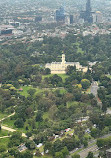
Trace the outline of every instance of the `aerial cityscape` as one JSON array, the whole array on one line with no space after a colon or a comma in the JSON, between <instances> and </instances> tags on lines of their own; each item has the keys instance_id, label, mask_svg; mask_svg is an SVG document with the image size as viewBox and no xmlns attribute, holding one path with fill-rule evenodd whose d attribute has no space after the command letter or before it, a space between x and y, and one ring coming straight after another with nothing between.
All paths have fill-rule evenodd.
<instances>
[{"instance_id":1,"label":"aerial cityscape","mask_svg":"<svg viewBox=\"0 0 111 158\"><path fill-rule=\"evenodd\" d=\"M111 0L26 0L0 0L0 158L111 158Z\"/></svg>"}]
</instances>

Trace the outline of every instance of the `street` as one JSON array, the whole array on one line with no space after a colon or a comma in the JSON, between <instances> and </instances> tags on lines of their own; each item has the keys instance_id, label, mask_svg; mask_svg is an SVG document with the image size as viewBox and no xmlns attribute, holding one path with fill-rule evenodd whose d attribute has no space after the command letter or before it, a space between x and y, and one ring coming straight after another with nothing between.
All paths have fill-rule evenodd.
<instances>
[{"instance_id":1,"label":"street","mask_svg":"<svg viewBox=\"0 0 111 158\"><path fill-rule=\"evenodd\" d=\"M97 91L99 87L98 88L98 83L95 81L93 81L91 85L91 92L96 98L97 94Z\"/></svg>"}]
</instances>

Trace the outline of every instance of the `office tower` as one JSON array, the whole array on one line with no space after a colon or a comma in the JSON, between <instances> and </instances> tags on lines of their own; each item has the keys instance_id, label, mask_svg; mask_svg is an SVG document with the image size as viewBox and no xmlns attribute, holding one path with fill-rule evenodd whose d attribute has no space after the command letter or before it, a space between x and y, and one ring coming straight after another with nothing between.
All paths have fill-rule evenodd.
<instances>
[{"instance_id":1,"label":"office tower","mask_svg":"<svg viewBox=\"0 0 111 158\"><path fill-rule=\"evenodd\" d=\"M92 12L93 14L91 7L91 1L89 0L87 0L86 7L86 11L82 11L80 15L80 17L84 19L84 21L89 23L93 23L93 19Z\"/></svg>"},{"instance_id":2,"label":"office tower","mask_svg":"<svg viewBox=\"0 0 111 158\"><path fill-rule=\"evenodd\" d=\"M42 17L41 16L37 16L36 18L35 16L35 22L38 22L42 21Z\"/></svg>"},{"instance_id":3,"label":"office tower","mask_svg":"<svg viewBox=\"0 0 111 158\"><path fill-rule=\"evenodd\" d=\"M63 7L60 7L60 9L56 10L56 21L59 22L64 22L65 20L65 12Z\"/></svg>"},{"instance_id":4,"label":"office tower","mask_svg":"<svg viewBox=\"0 0 111 158\"><path fill-rule=\"evenodd\" d=\"M74 16L72 15L70 15L70 24L73 24L74 22Z\"/></svg>"}]
</instances>

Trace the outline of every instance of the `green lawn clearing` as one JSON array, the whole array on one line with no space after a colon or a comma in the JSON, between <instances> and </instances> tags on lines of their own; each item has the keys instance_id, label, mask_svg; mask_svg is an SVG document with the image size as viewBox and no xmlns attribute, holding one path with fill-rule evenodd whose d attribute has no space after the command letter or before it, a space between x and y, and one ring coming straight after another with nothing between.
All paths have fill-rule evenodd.
<instances>
[{"instance_id":1,"label":"green lawn clearing","mask_svg":"<svg viewBox=\"0 0 111 158\"><path fill-rule=\"evenodd\" d=\"M56 74L61 77L63 82L65 82L65 79L69 77L68 75L64 74ZM42 76L42 80L43 80L48 77L48 78L53 76L55 74L50 74L48 75L44 75Z\"/></svg>"}]
</instances>

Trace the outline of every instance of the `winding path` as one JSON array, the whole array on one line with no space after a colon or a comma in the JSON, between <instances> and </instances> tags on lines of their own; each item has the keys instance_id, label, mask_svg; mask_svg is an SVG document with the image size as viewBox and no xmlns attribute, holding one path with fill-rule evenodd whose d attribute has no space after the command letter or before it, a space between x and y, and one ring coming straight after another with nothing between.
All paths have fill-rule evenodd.
<instances>
[{"instance_id":1,"label":"winding path","mask_svg":"<svg viewBox=\"0 0 111 158\"><path fill-rule=\"evenodd\" d=\"M1 129L6 130L10 132L14 132L18 130L16 130L11 128L3 125L1 125ZM15 112L13 113L12 114L7 116L7 117L2 118L0 121L1 122L8 118L9 118L14 115L15 115ZM24 137L27 137L25 133L22 133L23 138ZM4 137L0 137L3 138L10 137L8 136L2 136Z\"/></svg>"}]
</instances>

